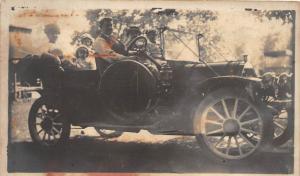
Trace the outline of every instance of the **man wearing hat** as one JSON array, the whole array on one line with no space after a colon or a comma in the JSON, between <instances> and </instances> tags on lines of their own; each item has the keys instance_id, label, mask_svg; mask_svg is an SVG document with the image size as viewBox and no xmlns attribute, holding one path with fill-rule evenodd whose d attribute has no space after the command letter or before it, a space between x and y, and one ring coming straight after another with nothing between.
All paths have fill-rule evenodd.
<instances>
[{"instance_id":1,"label":"man wearing hat","mask_svg":"<svg viewBox=\"0 0 300 176\"><path fill-rule=\"evenodd\" d=\"M155 30L148 30L147 29L146 34L148 41L147 46L147 50L148 54L154 58L160 59L162 58L162 54L160 46L156 43L156 40L157 34Z\"/></svg>"},{"instance_id":2,"label":"man wearing hat","mask_svg":"<svg viewBox=\"0 0 300 176\"><path fill-rule=\"evenodd\" d=\"M110 62L117 60L126 59L125 52L125 48L123 44L116 39L117 38L112 35L113 30L112 25L112 19L110 18L103 18L98 24L100 29L98 37L95 40L93 47L95 51L95 55L96 59L102 59L106 60Z\"/></svg>"},{"instance_id":3,"label":"man wearing hat","mask_svg":"<svg viewBox=\"0 0 300 176\"><path fill-rule=\"evenodd\" d=\"M59 33L60 35L60 30L57 24L53 23L45 25L44 30L44 32L48 38L50 44L51 43L55 43L57 41L58 37Z\"/></svg>"}]
</instances>

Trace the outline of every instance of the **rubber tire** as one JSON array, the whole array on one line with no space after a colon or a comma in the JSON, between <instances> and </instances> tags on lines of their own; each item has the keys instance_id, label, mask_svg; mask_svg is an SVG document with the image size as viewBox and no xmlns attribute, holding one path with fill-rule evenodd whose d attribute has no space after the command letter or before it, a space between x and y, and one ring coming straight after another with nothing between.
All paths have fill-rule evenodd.
<instances>
[{"instance_id":1,"label":"rubber tire","mask_svg":"<svg viewBox=\"0 0 300 176\"><path fill-rule=\"evenodd\" d=\"M116 131L112 133L108 134L101 131L100 132L100 128L94 127L96 131L101 137L106 138L116 138L122 135L124 133L120 131Z\"/></svg>"},{"instance_id":2,"label":"rubber tire","mask_svg":"<svg viewBox=\"0 0 300 176\"><path fill-rule=\"evenodd\" d=\"M273 140L273 145L275 146L279 146L284 144L290 139L293 137L294 129L294 116L293 109L289 109L287 110L288 114L288 122L287 127L283 133L278 137L274 139Z\"/></svg>"},{"instance_id":3,"label":"rubber tire","mask_svg":"<svg viewBox=\"0 0 300 176\"><path fill-rule=\"evenodd\" d=\"M222 158L213 152L205 142L204 137L200 134L196 135L196 139L202 150L202 152L209 160L215 161L219 163L232 165L235 164L241 164L242 161L251 161L252 159L256 159L260 156L261 152L269 150L271 146L273 138L273 133L272 116L263 103L257 102L254 103L251 99L247 94L245 90L237 88L222 88L214 91L205 96L203 100L197 105L193 114L193 119L195 120L195 117L202 115L196 115L197 108L201 108L197 112L204 112L205 108L209 105L212 100L219 99L227 95L234 96L242 97L250 103L255 106L260 113L263 121L263 126L262 139L259 147L253 153L248 156L244 158L238 159L228 159Z\"/></svg>"},{"instance_id":4,"label":"rubber tire","mask_svg":"<svg viewBox=\"0 0 300 176\"><path fill-rule=\"evenodd\" d=\"M31 107L29 114L28 121L29 132L33 142L35 143L40 147L44 149L57 149L63 147L63 146L68 140L70 135L71 127L70 123L68 122L66 118L63 118L62 133L60 138L56 144L54 145L47 145L41 141L37 133L35 126L35 122L36 114L39 108L43 105L45 105L45 101L43 97L41 97L35 101Z\"/></svg>"}]
</instances>

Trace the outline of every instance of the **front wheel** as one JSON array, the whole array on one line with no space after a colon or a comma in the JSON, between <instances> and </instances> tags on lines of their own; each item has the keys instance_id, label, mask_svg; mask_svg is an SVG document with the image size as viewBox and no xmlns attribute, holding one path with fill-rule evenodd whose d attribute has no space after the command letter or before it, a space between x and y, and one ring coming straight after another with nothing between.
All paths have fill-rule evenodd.
<instances>
[{"instance_id":1,"label":"front wheel","mask_svg":"<svg viewBox=\"0 0 300 176\"><path fill-rule=\"evenodd\" d=\"M274 134L273 145L275 146L279 146L285 143L292 138L294 129L294 117L293 112L291 108L287 109L284 109L279 111L278 114L274 115L273 119L274 127Z\"/></svg>"},{"instance_id":2,"label":"front wheel","mask_svg":"<svg viewBox=\"0 0 300 176\"><path fill-rule=\"evenodd\" d=\"M194 131L196 135L196 138L204 151L210 158L224 162L231 162L243 160L253 156L261 151L267 145L272 141L272 130L270 129L272 122L271 115L265 111L264 105L258 102L254 103L244 91L239 89L230 89L224 88L212 92L205 97L198 106L194 114Z\"/></svg>"},{"instance_id":3,"label":"front wheel","mask_svg":"<svg viewBox=\"0 0 300 176\"><path fill-rule=\"evenodd\" d=\"M50 148L58 146L65 143L68 139L70 134L70 125L65 117L64 117L59 109L55 107L51 107L47 105L43 97L36 100L32 106L29 115L28 123L29 129L30 134L33 141L43 147Z\"/></svg>"}]
</instances>

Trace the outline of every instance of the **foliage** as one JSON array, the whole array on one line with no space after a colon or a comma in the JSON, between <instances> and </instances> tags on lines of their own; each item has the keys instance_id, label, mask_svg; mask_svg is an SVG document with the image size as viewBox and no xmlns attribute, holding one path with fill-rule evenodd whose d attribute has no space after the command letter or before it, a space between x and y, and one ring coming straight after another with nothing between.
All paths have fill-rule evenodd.
<instances>
[{"instance_id":1,"label":"foliage","mask_svg":"<svg viewBox=\"0 0 300 176\"><path fill-rule=\"evenodd\" d=\"M257 16L261 21L268 20L276 19L277 20L281 20L282 22L282 24L291 23L293 23L295 19L295 11L293 10L257 10L247 9L245 10L251 11L252 14Z\"/></svg>"},{"instance_id":2,"label":"foliage","mask_svg":"<svg viewBox=\"0 0 300 176\"><path fill-rule=\"evenodd\" d=\"M207 57L213 53L214 51L210 49L212 43L217 43L219 39L219 35L217 31L210 28L208 23L217 19L217 13L212 11L206 10L184 10L166 9L155 8L144 10L145 9L125 10L118 10L104 9L88 10L86 13L86 18L89 22L90 26L90 31L75 31L73 37L73 42L80 35L83 33L88 32L92 37L96 38L98 34L98 30L97 23L101 18L108 17L112 18L114 31L115 31L117 36L121 36L124 29L130 26L136 26L140 28L142 32L148 29L155 29L166 26L183 31L189 32L194 34L189 36L186 40L194 40L196 33L200 33L204 34L203 45L201 48L202 53L201 54L202 57ZM179 38L183 37L187 34L179 33L175 33ZM171 42L178 42L178 40L173 36L170 38Z\"/></svg>"},{"instance_id":3,"label":"foliage","mask_svg":"<svg viewBox=\"0 0 300 176\"><path fill-rule=\"evenodd\" d=\"M295 19L296 15L295 10L265 10L261 11L255 10L251 12L253 15L257 16L258 19L263 22L263 21L274 20L280 20L282 23L282 25L291 24L292 26L291 30L291 34L292 34L289 46L290 49L294 50L293 46L295 41L294 42L295 34ZM268 45L266 45L266 48L272 48L269 43L276 42L276 41L274 41L270 42L271 38L274 40L276 40L276 38L274 39L274 37L270 36L268 36L266 43L268 43ZM278 38L277 40L279 40ZM293 52L294 54L294 51Z\"/></svg>"}]
</instances>

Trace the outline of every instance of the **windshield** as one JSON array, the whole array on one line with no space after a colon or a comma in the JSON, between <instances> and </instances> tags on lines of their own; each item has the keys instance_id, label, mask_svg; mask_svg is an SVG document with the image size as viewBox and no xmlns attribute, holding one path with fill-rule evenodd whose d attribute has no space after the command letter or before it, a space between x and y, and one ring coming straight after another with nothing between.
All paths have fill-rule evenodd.
<instances>
[{"instance_id":1,"label":"windshield","mask_svg":"<svg viewBox=\"0 0 300 176\"><path fill-rule=\"evenodd\" d=\"M165 36L165 58L168 60L179 60L194 61L198 61L198 51L196 41L196 36L191 34L181 33L167 30L164 32Z\"/></svg>"}]
</instances>

